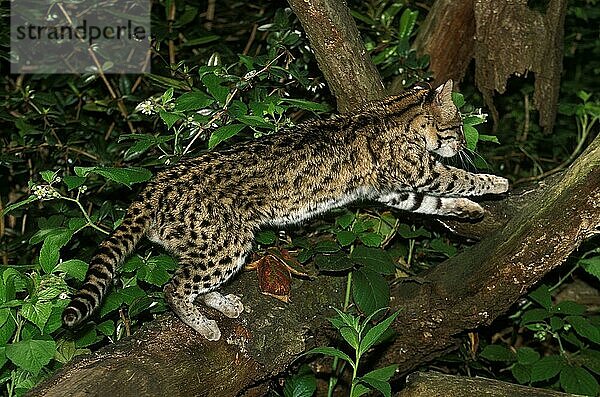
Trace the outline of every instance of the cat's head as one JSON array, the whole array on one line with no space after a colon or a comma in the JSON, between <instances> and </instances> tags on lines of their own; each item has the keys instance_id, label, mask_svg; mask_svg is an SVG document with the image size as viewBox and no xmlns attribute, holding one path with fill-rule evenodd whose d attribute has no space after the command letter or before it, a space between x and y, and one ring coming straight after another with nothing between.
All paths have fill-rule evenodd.
<instances>
[{"instance_id":1,"label":"cat's head","mask_svg":"<svg viewBox=\"0 0 600 397\"><path fill-rule=\"evenodd\" d=\"M427 150L435 153L443 157L452 157L466 147L466 142L464 137L462 120L459 112L452 100L451 94L453 85L452 80L448 80L446 83L435 89L431 89L426 97L424 105L427 116L427 123L422 127L426 140Z\"/></svg>"}]
</instances>

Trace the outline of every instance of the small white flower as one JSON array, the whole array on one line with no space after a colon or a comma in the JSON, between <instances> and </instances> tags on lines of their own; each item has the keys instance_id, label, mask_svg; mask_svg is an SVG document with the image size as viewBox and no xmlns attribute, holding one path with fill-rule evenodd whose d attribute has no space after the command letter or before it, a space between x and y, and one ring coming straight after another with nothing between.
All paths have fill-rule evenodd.
<instances>
[{"instance_id":1,"label":"small white flower","mask_svg":"<svg viewBox=\"0 0 600 397\"><path fill-rule=\"evenodd\" d=\"M151 115L156 112L155 111L153 104L151 100L147 99L136 106L136 111L140 111L143 114L147 115Z\"/></svg>"}]
</instances>

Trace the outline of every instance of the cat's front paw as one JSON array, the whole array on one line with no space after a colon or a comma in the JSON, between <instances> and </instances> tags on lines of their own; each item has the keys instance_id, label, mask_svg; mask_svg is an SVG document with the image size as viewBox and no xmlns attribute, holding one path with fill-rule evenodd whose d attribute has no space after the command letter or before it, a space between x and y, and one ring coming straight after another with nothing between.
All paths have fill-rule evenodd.
<instances>
[{"instance_id":1,"label":"cat's front paw","mask_svg":"<svg viewBox=\"0 0 600 397\"><path fill-rule=\"evenodd\" d=\"M485 176L487 180L486 186L483 192L485 194L501 194L507 192L509 188L509 183L508 179L494 175L487 174Z\"/></svg>"}]
</instances>

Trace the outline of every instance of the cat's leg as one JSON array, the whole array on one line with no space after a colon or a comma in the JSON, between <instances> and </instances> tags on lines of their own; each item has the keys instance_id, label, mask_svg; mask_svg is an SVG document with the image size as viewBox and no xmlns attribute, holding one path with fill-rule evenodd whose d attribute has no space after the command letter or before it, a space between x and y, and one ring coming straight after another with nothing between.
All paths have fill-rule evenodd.
<instances>
[{"instance_id":1,"label":"cat's leg","mask_svg":"<svg viewBox=\"0 0 600 397\"><path fill-rule=\"evenodd\" d=\"M499 176L488 174L479 174L471 173L462 169L449 166L436 162L429 176L416 188L425 193L430 192L436 195L447 196L477 196L487 194L498 194L506 192L509 187L509 183L507 179Z\"/></svg>"},{"instance_id":2,"label":"cat's leg","mask_svg":"<svg viewBox=\"0 0 600 397\"><path fill-rule=\"evenodd\" d=\"M380 196L377 200L391 207L412 212L436 215L450 216L454 216L462 218L477 219L484 215L484 210L480 205L466 198L442 197L427 194L420 192L395 192Z\"/></svg>"},{"instance_id":3,"label":"cat's leg","mask_svg":"<svg viewBox=\"0 0 600 397\"><path fill-rule=\"evenodd\" d=\"M224 296L214 290L231 278L243 265L246 256L250 249L253 238L253 233L238 231L219 231L209 236L205 233L192 241L181 242L179 247L180 261L180 266L171 281L165 288L165 295L169 304L182 321L210 340L216 340L220 339L221 334L216 321L207 318L195 302L198 297L208 306L216 309L228 317L234 318L239 316L244 309L240 299L234 295Z\"/></svg>"}]
</instances>

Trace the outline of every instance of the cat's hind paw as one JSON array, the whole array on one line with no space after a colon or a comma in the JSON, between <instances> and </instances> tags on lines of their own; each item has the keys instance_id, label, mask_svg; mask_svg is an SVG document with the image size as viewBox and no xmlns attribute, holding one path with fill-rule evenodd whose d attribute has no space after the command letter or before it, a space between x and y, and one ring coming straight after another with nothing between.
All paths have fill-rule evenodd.
<instances>
[{"instance_id":1,"label":"cat's hind paw","mask_svg":"<svg viewBox=\"0 0 600 397\"><path fill-rule=\"evenodd\" d=\"M208 306L217 310L227 317L232 318L237 318L243 312L244 308L240 298L233 294L229 294L224 296L218 292L215 291L207 293L203 296L204 303Z\"/></svg>"},{"instance_id":2,"label":"cat's hind paw","mask_svg":"<svg viewBox=\"0 0 600 397\"><path fill-rule=\"evenodd\" d=\"M221 332L216 321L215 320L211 320L203 316L201 316L194 319L190 319L190 321L185 321L189 325L196 331L208 340L213 341L218 341L221 337Z\"/></svg>"}]
</instances>

